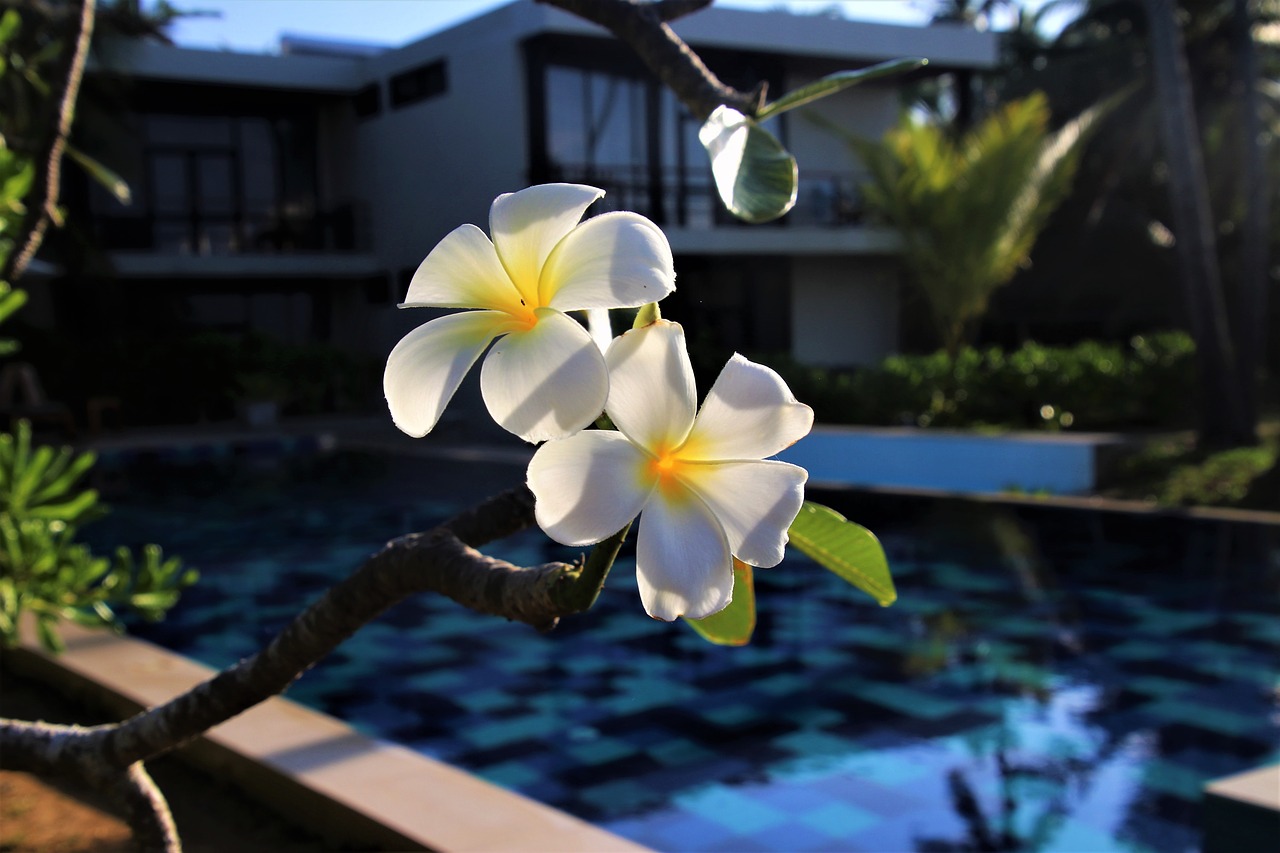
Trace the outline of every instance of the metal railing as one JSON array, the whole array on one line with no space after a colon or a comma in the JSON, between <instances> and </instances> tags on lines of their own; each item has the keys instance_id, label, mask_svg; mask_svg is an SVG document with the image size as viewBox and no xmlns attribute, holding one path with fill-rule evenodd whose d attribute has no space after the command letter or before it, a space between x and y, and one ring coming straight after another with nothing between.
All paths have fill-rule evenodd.
<instances>
[{"instance_id":1,"label":"metal railing","mask_svg":"<svg viewBox=\"0 0 1280 853\"><path fill-rule=\"evenodd\" d=\"M92 226L102 248L109 251L148 251L162 254L207 255L273 254L366 251L371 248L369 218L364 205L349 203L325 211L251 214L244 212L210 212L198 209L177 213L163 213L152 210L136 214L100 213L93 217Z\"/></svg>"},{"instance_id":2,"label":"metal railing","mask_svg":"<svg viewBox=\"0 0 1280 853\"><path fill-rule=\"evenodd\" d=\"M660 224L692 228L732 227L744 224L729 213L721 203L709 171L662 170L656 186L649 170L641 165L585 166L562 165L551 168L543 180L583 183L604 189L608 195L591 209L592 214L614 210L630 210L647 216ZM854 172L802 170L799 176L796 206L786 215L771 225L835 227L857 225L864 220L864 208L859 187L865 178Z\"/></svg>"}]
</instances>

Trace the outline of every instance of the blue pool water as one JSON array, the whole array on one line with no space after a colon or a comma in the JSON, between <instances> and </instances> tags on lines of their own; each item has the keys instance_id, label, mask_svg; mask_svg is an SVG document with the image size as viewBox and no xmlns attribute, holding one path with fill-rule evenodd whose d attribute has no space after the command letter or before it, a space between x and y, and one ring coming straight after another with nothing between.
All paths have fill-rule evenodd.
<instances>
[{"instance_id":1,"label":"blue pool water","mask_svg":"<svg viewBox=\"0 0 1280 853\"><path fill-rule=\"evenodd\" d=\"M801 557L757 573L759 624L753 644L738 649L710 647L684 626L651 622L640 607L630 562L620 560L596 608L544 636L427 595L402 603L365 628L289 690L291 697L660 850L1086 850L1171 851L1199 849L1199 792L1204 781L1280 760L1280 531L1275 527L849 495L816 495L879 532L893 566L900 601L885 609ZM104 477L115 513L86 531L98 545L157 541L202 570L202 579L164 623L136 626L136 633L217 667L256 651L298 609L390 537L441 521L460 505L519 481L519 466L389 458L355 453L291 455L252 448L106 461ZM574 554L531 531L490 547L489 553L528 565Z\"/></svg>"}]
</instances>

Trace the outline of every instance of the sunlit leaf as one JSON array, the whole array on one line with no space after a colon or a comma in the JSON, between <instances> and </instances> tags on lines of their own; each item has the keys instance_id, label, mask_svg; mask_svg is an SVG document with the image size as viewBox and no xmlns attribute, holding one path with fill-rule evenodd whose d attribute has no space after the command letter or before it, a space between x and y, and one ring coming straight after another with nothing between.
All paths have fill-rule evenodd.
<instances>
[{"instance_id":1,"label":"sunlit leaf","mask_svg":"<svg viewBox=\"0 0 1280 853\"><path fill-rule=\"evenodd\" d=\"M789 542L802 552L837 575L873 597L883 606L892 605L897 596L883 549L873 533L860 525L849 521L830 508L806 500L789 530Z\"/></svg>"},{"instance_id":2,"label":"sunlit leaf","mask_svg":"<svg viewBox=\"0 0 1280 853\"><path fill-rule=\"evenodd\" d=\"M733 599L725 609L702 619L689 619L685 620L696 632L709 642L720 645L742 646L748 643L756 625L756 614L752 567L734 558L733 563L734 576Z\"/></svg>"},{"instance_id":3,"label":"sunlit leaf","mask_svg":"<svg viewBox=\"0 0 1280 853\"><path fill-rule=\"evenodd\" d=\"M773 116L812 102L854 85L887 76L909 72L927 64L928 60L921 58L906 58L881 63L863 69L837 72L798 89L792 91L761 109L756 115L756 121L762 122Z\"/></svg>"},{"instance_id":4,"label":"sunlit leaf","mask_svg":"<svg viewBox=\"0 0 1280 853\"><path fill-rule=\"evenodd\" d=\"M131 201L131 193L128 184L115 172L97 160L69 144L66 147L66 154L78 164L98 183L115 197L121 204L128 205Z\"/></svg>"},{"instance_id":5,"label":"sunlit leaf","mask_svg":"<svg viewBox=\"0 0 1280 853\"><path fill-rule=\"evenodd\" d=\"M6 10L0 18L0 45L3 45L13 38L19 31L21 23L21 17L15 9L10 8Z\"/></svg>"},{"instance_id":6,"label":"sunlit leaf","mask_svg":"<svg viewBox=\"0 0 1280 853\"><path fill-rule=\"evenodd\" d=\"M710 155L713 176L722 202L731 213L747 222L758 223L778 218L788 212L797 201L798 173L796 161L772 134L741 113L721 104L711 115L699 131L699 139Z\"/></svg>"}]
</instances>

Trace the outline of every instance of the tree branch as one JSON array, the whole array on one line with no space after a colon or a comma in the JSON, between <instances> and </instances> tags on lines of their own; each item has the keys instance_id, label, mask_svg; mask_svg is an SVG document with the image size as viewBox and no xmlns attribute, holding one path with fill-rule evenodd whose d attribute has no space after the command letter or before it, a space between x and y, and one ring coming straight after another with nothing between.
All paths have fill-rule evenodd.
<instances>
[{"instance_id":1,"label":"tree branch","mask_svg":"<svg viewBox=\"0 0 1280 853\"><path fill-rule=\"evenodd\" d=\"M167 801L140 762L122 768L91 759L84 749L95 733L110 727L83 728L79 726L5 720L0 720L0 765L7 769L46 775L60 775L74 777L112 798L118 806L140 849L178 853L182 848Z\"/></svg>"},{"instance_id":2,"label":"tree branch","mask_svg":"<svg viewBox=\"0 0 1280 853\"><path fill-rule=\"evenodd\" d=\"M751 93L744 93L722 83L694 51L677 36L665 22L709 5L711 0L664 0L654 3L637 0L537 0L604 27L633 49L656 77L672 91L699 121L705 121L716 107L724 104L752 117L764 101L764 85Z\"/></svg>"},{"instance_id":3,"label":"tree branch","mask_svg":"<svg viewBox=\"0 0 1280 853\"><path fill-rule=\"evenodd\" d=\"M140 851L161 851L165 853L180 853L182 846L167 800L147 772L142 763L138 762L128 767L125 773L116 776L108 791L123 808L125 820L132 832L134 841Z\"/></svg>"},{"instance_id":4,"label":"tree branch","mask_svg":"<svg viewBox=\"0 0 1280 853\"><path fill-rule=\"evenodd\" d=\"M61 165L69 134L94 26L95 0L83 0L73 36L74 46L61 79L62 84L48 133L32 159L42 167L26 204L26 211L17 234L26 234L25 242L0 263L0 280L14 282L21 278L40 246L50 223L58 217L57 208L61 182Z\"/></svg>"},{"instance_id":5,"label":"tree branch","mask_svg":"<svg viewBox=\"0 0 1280 853\"><path fill-rule=\"evenodd\" d=\"M407 596L424 591L438 592L474 610L529 624L543 631L554 626L560 617L584 610L595 597L584 594L583 587L603 582L602 572L584 572L582 566L554 562L526 569L484 555L463 542L457 533L478 544L515 532L533 523L533 498L525 487L497 496L432 531L401 536L367 559L350 577L332 587L290 623L266 648L165 704L143 712L119 724L86 731L74 750L102 755L112 766L121 767L162 754L279 692L367 622Z\"/></svg>"}]
</instances>

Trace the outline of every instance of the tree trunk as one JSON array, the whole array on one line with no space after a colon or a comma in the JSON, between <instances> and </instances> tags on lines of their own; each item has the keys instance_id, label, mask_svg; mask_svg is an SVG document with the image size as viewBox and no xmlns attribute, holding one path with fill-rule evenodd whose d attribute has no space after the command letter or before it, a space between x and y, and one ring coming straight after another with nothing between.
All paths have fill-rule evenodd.
<instances>
[{"instance_id":1,"label":"tree trunk","mask_svg":"<svg viewBox=\"0 0 1280 853\"><path fill-rule=\"evenodd\" d=\"M1256 423L1258 407L1257 394L1257 371L1266 350L1266 323L1267 313L1269 198L1265 154L1259 111L1257 53L1253 39L1248 0L1234 0L1232 42L1237 64L1239 98L1242 169L1240 175L1244 211L1241 229L1239 280L1235 299L1233 319L1238 340L1237 356L1241 387L1247 416Z\"/></svg>"},{"instance_id":2,"label":"tree trunk","mask_svg":"<svg viewBox=\"0 0 1280 853\"><path fill-rule=\"evenodd\" d=\"M1148 19L1149 47L1165 152L1169 168L1169 187L1181 278L1184 288L1190 331L1196 343L1201 384L1200 441L1204 447L1222 447L1256 443L1255 425L1246 412L1226 307L1216 249L1207 182L1191 90L1191 85L1173 0L1143 0Z\"/></svg>"}]
</instances>

